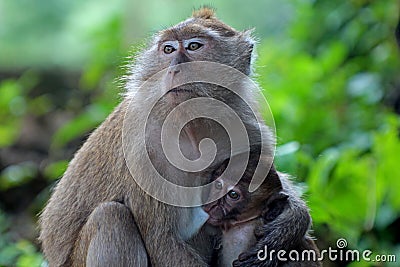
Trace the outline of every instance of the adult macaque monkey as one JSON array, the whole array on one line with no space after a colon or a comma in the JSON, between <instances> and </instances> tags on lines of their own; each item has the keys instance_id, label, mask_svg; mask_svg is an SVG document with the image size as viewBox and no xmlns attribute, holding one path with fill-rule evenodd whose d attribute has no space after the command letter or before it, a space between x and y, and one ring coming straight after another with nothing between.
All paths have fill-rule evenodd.
<instances>
[{"instance_id":1,"label":"adult macaque monkey","mask_svg":"<svg viewBox=\"0 0 400 267\"><path fill-rule=\"evenodd\" d=\"M207 97L218 99L232 108L242 121L251 143L258 143L262 140L269 145L268 153L272 155L273 140L269 138L267 126L257 123L258 114L253 114L250 110L257 110L254 93L245 84L236 83L245 100L223 87L205 83L192 83L176 86L181 78L190 72L190 68L180 67L187 63L208 61L227 65L249 77L251 73L253 42L249 32L240 32L218 20L211 9L204 8L195 12L192 17L168 29L159 32L153 39L148 48L139 54L127 80L127 92L123 101L105 121L95 130L75 156L53 193L40 218L40 239L45 257L52 266L208 266L214 245L208 234L201 228L208 218L201 207L192 207L191 203L184 207L169 205L147 194L139 182L148 181L150 188L158 188L161 197L186 197L152 183L154 177L160 175L170 182L183 186L194 187L207 183L209 168L195 172L180 169L170 163L164 152L161 140L163 123L167 116L177 105L193 98ZM179 135L179 145L185 157L193 161L202 156L201 141L210 137L218 149L211 167L229 157L230 149L235 143L229 144L229 135L220 124L202 118L186 123ZM167 69L160 82L145 90L138 90L163 69ZM144 113L152 99L159 94L163 95L153 108L150 115ZM146 123L146 135L142 137L141 126ZM178 120L188 111L177 114L172 120ZM197 199L200 195L193 195L193 202ZM147 164L148 157L154 165Z\"/></svg>"},{"instance_id":2,"label":"adult macaque monkey","mask_svg":"<svg viewBox=\"0 0 400 267\"><path fill-rule=\"evenodd\" d=\"M264 266L272 267L281 264L285 266L318 267L320 263L312 259L293 262L279 262L276 255L278 251L284 249L288 254L290 250L296 250L301 254L306 249L314 252L316 259L320 254L313 241L308 235L310 220L306 205L298 200L290 200L283 187L277 171L272 165L266 178L258 189L252 193L248 191L250 181L258 160L251 154L249 163L245 173L235 186L230 183L230 178L221 175L226 167L226 161L212 173L212 179L218 181L208 194L212 195L222 191L225 195L221 198L204 206L205 211L210 215L208 223L220 228L222 232L218 246L217 265L222 267L235 266ZM257 246L258 241L255 233L261 229L261 237L269 252L274 251L262 260L252 257L242 261L237 260L242 253L254 250ZM261 157L259 164L268 164L268 159ZM263 232L262 228L267 229L268 233ZM243 253L242 257L247 256Z\"/></svg>"}]
</instances>

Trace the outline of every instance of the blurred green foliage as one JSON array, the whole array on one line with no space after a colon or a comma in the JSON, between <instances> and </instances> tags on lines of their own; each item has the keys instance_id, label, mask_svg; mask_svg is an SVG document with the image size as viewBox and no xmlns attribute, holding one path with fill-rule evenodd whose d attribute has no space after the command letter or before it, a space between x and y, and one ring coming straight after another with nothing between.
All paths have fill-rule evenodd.
<instances>
[{"instance_id":1,"label":"blurred green foliage","mask_svg":"<svg viewBox=\"0 0 400 267\"><path fill-rule=\"evenodd\" d=\"M216 1L215 6L221 18L238 28L258 27L256 33L261 37L258 49L257 78L270 105L277 126L278 144L276 161L278 168L295 176L295 180L304 185L305 196L311 209L316 237L321 248L336 247L336 240L342 237L348 240L350 249L370 249L376 254L395 254L400 261L400 200L399 138L400 119L393 109L393 98L400 97L399 54L393 35L398 16L399 5L394 1L343 0L285 1L255 1L253 7L235 0L231 2ZM13 225L15 214L26 213L33 217L40 211L49 195L49 190L66 169L68 162L91 130L104 120L118 102L122 84L116 78L123 75L127 56L138 50L142 43L137 42L129 52L133 35L143 37L149 31L159 29L161 24L175 23L184 18L196 4L185 1L173 1L167 7L163 1L138 2L118 1L62 1L48 0L41 6L25 0L0 1L0 76L0 113L0 197L0 217L0 266L39 266L43 260L33 236L24 237ZM13 204L15 192L21 192L18 196L29 199L23 208ZM353 262L346 266L397 266L388 264ZM38 186L36 194L24 196L34 185ZM30 9L29 15L21 16L20 9ZM26 141L31 134L41 142ZM38 151L32 157L27 151ZM327 266L345 266L337 265L327 262Z\"/></svg>"},{"instance_id":2,"label":"blurred green foliage","mask_svg":"<svg viewBox=\"0 0 400 267\"><path fill-rule=\"evenodd\" d=\"M21 239L15 242L11 232L7 231L10 229L11 220L7 218L6 214L1 211L0 212L0 266L7 266L30 267L41 266L43 259L42 255L38 252L38 248L34 246L31 242L27 240Z\"/></svg>"},{"instance_id":3,"label":"blurred green foliage","mask_svg":"<svg viewBox=\"0 0 400 267\"><path fill-rule=\"evenodd\" d=\"M398 81L399 61L393 34L398 14L390 11L398 10L397 3L360 1L315 1L298 3L299 17L290 29L293 39L283 43L274 39L264 40L259 51L260 55L259 64L260 81L275 117L279 142L277 161L279 167L303 179L307 185L306 195L312 214L316 236L332 245L338 237L347 238L351 249L371 249L376 253L400 254L399 236L392 232L393 226L398 229L399 209L400 169L396 167L400 159L398 154L400 150L399 134L400 120L390 107L382 104L391 91L400 91ZM348 264L352 266L366 266L364 262Z\"/></svg>"}]
</instances>

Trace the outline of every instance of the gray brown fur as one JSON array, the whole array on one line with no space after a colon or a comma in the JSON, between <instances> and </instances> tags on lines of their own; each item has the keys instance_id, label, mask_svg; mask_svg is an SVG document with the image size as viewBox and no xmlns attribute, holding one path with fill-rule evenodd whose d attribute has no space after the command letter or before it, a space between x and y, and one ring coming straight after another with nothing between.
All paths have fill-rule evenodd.
<instances>
[{"instance_id":1,"label":"gray brown fur","mask_svg":"<svg viewBox=\"0 0 400 267\"><path fill-rule=\"evenodd\" d=\"M196 218L201 212L201 208L183 208L171 206L158 201L145 193L135 182L126 164L123 151L122 135L124 118L130 101L141 103L129 110L132 116L130 134L136 135L135 125L144 120L141 105L146 105L146 98L151 97L154 92L149 91L147 95L135 95L135 89L157 72L174 64L183 63L159 55L159 47L164 39L183 39L194 35L216 32L219 38L209 37L214 49L198 56L188 56L184 59L191 61L205 60L226 64L248 75L251 74L252 51L254 43L248 32L237 31L216 19L212 11L203 9L187 20L157 34L147 49L140 53L127 80L127 92L124 100L114 111L91 135L74 157L64 175L55 188L47 205L40 216L40 239L45 257L51 266L110 266L111 261L113 266L147 266L150 260L151 266L208 266L214 244L205 228L196 229L202 225L192 225ZM196 96L209 96L219 98L237 107L236 111L244 120L252 142L260 142L260 136L254 133L261 131L268 132L268 128L264 125L259 126L243 107L234 102L235 98L225 92L211 87L194 86ZM225 135L218 129L207 130L201 120L189 126L197 130L193 137L188 130L182 141L193 158L196 153L190 150L190 137L198 141L207 136L213 136L216 143L225 145ZM133 175L138 179L147 179L151 172L142 160L147 156L147 150L133 143L134 151ZM204 183L206 178L204 174L192 174L184 173L165 167L164 171L178 183L188 183L192 186ZM163 105L156 112L160 117L153 117L151 122L155 132L160 131L159 125L172 106ZM150 156L163 167L163 159L155 144L150 150ZM248 92L248 102L253 104L256 110L256 96ZM294 196L292 212L296 212L298 197ZM267 137L267 143L273 147L272 137ZM154 136L150 136L148 141L157 143ZM218 160L228 155L219 155Z\"/></svg>"}]
</instances>

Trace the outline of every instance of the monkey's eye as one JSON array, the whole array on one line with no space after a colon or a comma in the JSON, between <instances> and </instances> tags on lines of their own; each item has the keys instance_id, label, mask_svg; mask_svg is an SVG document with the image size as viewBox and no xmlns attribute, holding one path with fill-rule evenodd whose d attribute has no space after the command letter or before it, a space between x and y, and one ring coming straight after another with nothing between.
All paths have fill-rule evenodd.
<instances>
[{"instance_id":1,"label":"monkey's eye","mask_svg":"<svg viewBox=\"0 0 400 267\"><path fill-rule=\"evenodd\" d=\"M198 42L192 42L190 43L189 44L187 48L188 50L193 51L198 49L204 45Z\"/></svg>"},{"instance_id":2,"label":"monkey's eye","mask_svg":"<svg viewBox=\"0 0 400 267\"><path fill-rule=\"evenodd\" d=\"M175 51L175 48L173 46L169 45L165 45L163 50L165 54L169 54Z\"/></svg>"},{"instance_id":3,"label":"monkey's eye","mask_svg":"<svg viewBox=\"0 0 400 267\"><path fill-rule=\"evenodd\" d=\"M238 200L240 197L240 196L236 191L232 190L230 191L229 191L227 195L228 195L228 197L234 200Z\"/></svg>"}]
</instances>

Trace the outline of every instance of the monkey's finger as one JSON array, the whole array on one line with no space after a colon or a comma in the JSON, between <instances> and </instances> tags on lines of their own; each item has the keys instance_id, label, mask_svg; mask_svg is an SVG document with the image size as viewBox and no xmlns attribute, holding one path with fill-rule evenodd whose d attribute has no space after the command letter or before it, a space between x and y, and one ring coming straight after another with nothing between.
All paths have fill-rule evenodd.
<instances>
[{"instance_id":1,"label":"monkey's finger","mask_svg":"<svg viewBox=\"0 0 400 267\"><path fill-rule=\"evenodd\" d=\"M261 261L257 256L258 250L252 250L254 251L241 253L238 258L238 259L233 262L233 266L238 267L256 266L259 267L276 267L278 266L278 262L276 258L268 260L268 259Z\"/></svg>"},{"instance_id":2,"label":"monkey's finger","mask_svg":"<svg viewBox=\"0 0 400 267\"><path fill-rule=\"evenodd\" d=\"M265 228L263 227L257 227L254 231L255 236L257 240L259 240L264 237L265 237L267 232Z\"/></svg>"},{"instance_id":3,"label":"monkey's finger","mask_svg":"<svg viewBox=\"0 0 400 267\"><path fill-rule=\"evenodd\" d=\"M235 260L232 265L234 267L242 267L251 266L255 266L254 262L248 261L243 261Z\"/></svg>"},{"instance_id":4,"label":"monkey's finger","mask_svg":"<svg viewBox=\"0 0 400 267\"><path fill-rule=\"evenodd\" d=\"M239 261L244 261L248 259L253 256L251 253L241 253L238 258Z\"/></svg>"},{"instance_id":5,"label":"monkey's finger","mask_svg":"<svg viewBox=\"0 0 400 267\"><path fill-rule=\"evenodd\" d=\"M263 263L258 260L259 259L249 258L248 260L242 261L236 260L233 262L233 266L236 267L240 267L257 266L263 266Z\"/></svg>"},{"instance_id":6,"label":"monkey's finger","mask_svg":"<svg viewBox=\"0 0 400 267\"><path fill-rule=\"evenodd\" d=\"M242 261L237 260L233 262L233 266L236 267L246 267L250 266L265 267L276 267L278 266L276 262L270 261L269 261L249 260L241 262Z\"/></svg>"},{"instance_id":7,"label":"monkey's finger","mask_svg":"<svg viewBox=\"0 0 400 267\"><path fill-rule=\"evenodd\" d=\"M247 252L241 253L236 261L239 262L248 262L246 263L255 262L253 261L258 260L257 256L257 252L255 251L249 251L251 252Z\"/></svg>"}]
</instances>

